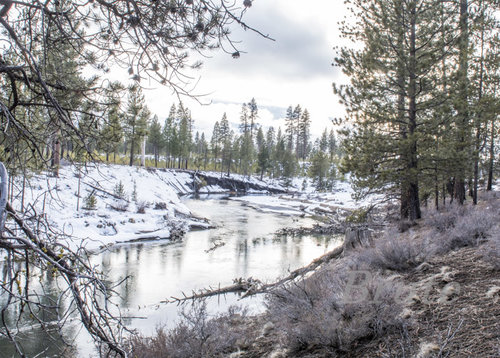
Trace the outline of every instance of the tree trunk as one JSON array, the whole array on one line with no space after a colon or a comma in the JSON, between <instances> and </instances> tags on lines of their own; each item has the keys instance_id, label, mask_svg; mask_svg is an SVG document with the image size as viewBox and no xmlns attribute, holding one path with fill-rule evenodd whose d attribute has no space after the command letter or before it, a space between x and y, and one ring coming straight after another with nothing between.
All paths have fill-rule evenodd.
<instances>
[{"instance_id":1,"label":"tree trunk","mask_svg":"<svg viewBox=\"0 0 500 358\"><path fill-rule=\"evenodd\" d=\"M130 158L129 165L132 166L134 162L134 158L135 144L135 140L131 140L130 147Z\"/></svg>"},{"instance_id":2,"label":"tree trunk","mask_svg":"<svg viewBox=\"0 0 500 358\"><path fill-rule=\"evenodd\" d=\"M60 158L61 160L64 159L64 158L66 143L64 140L61 145L61 149Z\"/></svg>"},{"instance_id":3,"label":"tree trunk","mask_svg":"<svg viewBox=\"0 0 500 358\"><path fill-rule=\"evenodd\" d=\"M469 38L468 33L468 0L460 0L460 27L459 50L458 88L458 92L459 96L457 100L458 139L457 144L457 149L458 159L456 163L457 169L455 176L454 196L461 205L465 200L465 169L467 166L467 153L466 143L468 128L468 65Z\"/></svg>"},{"instance_id":4,"label":"tree trunk","mask_svg":"<svg viewBox=\"0 0 500 358\"><path fill-rule=\"evenodd\" d=\"M208 151L209 150L205 149L204 154L204 168L205 172L207 169L208 155Z\"/></svg>"},{"instance_id":5,"label":"tree trunk","mask_svg":"<svg viewBox=\"0 0 500 358\"><path fill-rule=\"evenodd\" d=\"M416 101L417 91L416 68L417 64L416 47L416 8L417 4L414 0L411 5L410 18L410 40L409 87L408 92L409 100L408 123L408 173L408 205L409 209L408 216L409 220L421 219L421 214L419 197L418 170L418 164L416 130L417 126L416 119L417 112Z\"/></svg>"},{"instance_id":6,"label":"tree trunk","mask_svg":"<svg viewBox=\"0 0 500 358\"><path fill-rule=\"evenodd\" d=\"M495 132L495 119L492 119L491 128L490 146L489 149L489 156L488 173L487 190L490 191L492 190L493 179L494 163L494 154Z\"/></svg>"},{"instance_id":7,"label":"tree trunk","mask_svg":"<svg viewBox=\"0 0 500 358\"><path fill-rule=\"evenodd\" d=\"M146 141L146 137L143 137L143 139L141 145L141 166L145 167L145 157Z\"/></svg>"},{"instance_id":8,"label":"tree trunk","mask_svg":"<svg viewBox=\"0 0 500 358\"><path fill-rule=\"evenodd\" d=\"M398 98L397 103L397 115L399 126L399 135L404 143L407 141L407 125L405 117L406 110L405 107L405 65L400 55L396 61L397 71ZM408 187L408 180L406 177L406 173L403 173L401 178L400 189L400 218L408 218L409 214ZM398 20L398 36L397 43L398 51L401 55L403 53L404 37L403 9L400 1L395 4ZM406 165L408 160L406 150L400 153L402 165Z\"/></svg>"},{"instance_id":9,"label":"tree trunk","mask_svg":"<svg viewBox=\"0 0 500 358\"><path fill-rule=\"evenodd\" d=\"M53 174L54 176L58 177L60 165L61 151L61 143L60 141L59 130L56 134L56 135L55 139L53 143L52 158L52 163L51 163Z\"/></svg>"},{"instance_id":10,"label":"tree trunk","mask_svg":"<svg viewBox=\"0 0 500 358\"><path fill-rule=\"evenodd\" d=\"M480 65L479 82L478 95L477 108L478 112L476 118L476 137L474 157L474 169L473 192L473 204L477 205L478 186L479 174L479 159L481 148L481 139L482 103L483 89L484 67L484 21L483 21L481 31L481 36ZM484 6L481 2L483 20L484 20Z\"/></svg>"}]
</instances>

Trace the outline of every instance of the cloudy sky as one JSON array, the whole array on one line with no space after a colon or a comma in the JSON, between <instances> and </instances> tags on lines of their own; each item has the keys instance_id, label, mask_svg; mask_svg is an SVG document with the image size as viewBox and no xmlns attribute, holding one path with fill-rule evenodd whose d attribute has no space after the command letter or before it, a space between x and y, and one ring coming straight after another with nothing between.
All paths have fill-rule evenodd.
<instances>
[{"instance_id":1,"label":"cloudy sky","mask_svg":"<svg viewBox=\"0 0 500 358\"><path fill-rule=\"evenodd\" d=\"M341 80L340 70L331 66L335 53L333 48L339 44L338 21L342 20L345 14L343 0L316 0L306 2L302 0L254 0L253 5L246 14L245 20L248 24L273 37L276 41L267 40L250 31L234 28L232 38L241 42L238 47L245 52L238 60L223 52L213 53L204 62L204 66L194 74L200 80L194 92L206 94L201 100L211 105L202 105L188 98L182 101L191 109L197 130L204 131L210 137L214 123L226 112L229 120L235 124L239 121L242 103L250 101L253 96L259 107L259 121L264 127L284 125L283 119L287 106L299 104L310 111L312 121L311 130L313 136L319 136L325 127L332 127L331 118L342 116L343 110L332 92L332 82ZM162 122L168 114L169 108L176 99L171 97L169 89L164 88L145 91L148 104L153 113L157 114Z\"/></svg>"}]
</instances>

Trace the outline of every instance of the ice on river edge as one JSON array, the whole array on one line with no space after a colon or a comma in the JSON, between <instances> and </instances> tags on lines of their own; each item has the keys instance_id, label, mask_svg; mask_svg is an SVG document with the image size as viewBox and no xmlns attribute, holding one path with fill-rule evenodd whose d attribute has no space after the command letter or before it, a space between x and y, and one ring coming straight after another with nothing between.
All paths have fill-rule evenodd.
<instances>
[{"instance_id":1,"label":"ice on river edge","mask_svg":"<svg viewBox=\"0 0 500 358\"><path fill-rule=\"evenodd\" d=\"M116 165L92 165L79 168L73 165L62 166L57 177L50 176L45 173L36 174L27 179L23 202L32 204L37 214L43 214L51 225L66 235L67 245L74 249L82 245L89 250L94 250L117 243L144 240L165 239L170 237L174 230L187 230L191 227L204 228L210 224L195 217L180 199L179 195L188 194L192 191L189 185L193 180L190 173L177 171L151 169ZM295 179L290 189L296 193L276 196L259 196L249 195L232 198L242 201L260 210L288 215L308 215L320 210L331 211L339 207L350 208L361 205L351 198L352 190L348 183L337 182L333 193L315 193L310 184L304 193L298 193L298 189L302 186L303 179ZM94 210L84 209L85 199L91 193L96 199ZM116 187L121 182L123 186L125 200L119 200L113 195ZM200 188L200 192L221 193L226 191L218 186ZM277 180L264 180L265 184L274 188L282 186ZM22 200L19 194L14 200L14 208L20 209ZM22 178L17 178L16 184L19 189L22 185ZM253 177L247 180L263 182ZM234 175L240 181L244 176ZM143 208L145 213L139 213L139 208Z\"/></svg>"}]
</instances>

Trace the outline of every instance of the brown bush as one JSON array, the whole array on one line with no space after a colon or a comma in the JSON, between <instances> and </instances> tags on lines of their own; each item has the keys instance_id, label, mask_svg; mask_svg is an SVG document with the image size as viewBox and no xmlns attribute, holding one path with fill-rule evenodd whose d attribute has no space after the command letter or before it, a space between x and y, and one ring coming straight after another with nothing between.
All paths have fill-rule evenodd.
<instances>
[{"instance_id":1,"label":"brown bush","mask_svg":"<svg viewBox=\"0 0 500 358\"><path fill-rule=\"evenodd\" d=\"M427 226L432 228L436 230L437 232L442 233L449 230L454 227L458 219L459 218L465 215L467 211L467 207L462 205L454 204L450 206L440 210L441 211L431 210L427 210L425 217L424 222Z\"/></svg>"},{"instance_id":2,"label":"brown bush","mask_svg":"<svg viewBox=\"0 0 500 358\"><path fill-rule=\"evenodd\" d=\"M406 271L411 269L426 261L435 254L435 249L430 240L418 240L402 239L401 236L394 232L388 231L380 238L375 242L374 246L360 250L351 256L349 265L351 269L357 269Z\"/></svg>"},{"instance_id":3,"label":"brown bush","mask_svg":"<svg viewBox=\"0 0 500 358\"><path fill-rule=\"evenodd\" d=\"M377 275L372 277L368 271L336 273L329 270L324 270L305 280L298 282L274 292L267 297L268 314L272 322L285 333L286 345L293 350L297 351L309 349L322 349L331 353L338 351L347 351L355 342L365 338L380 336L388 331L398 329L404 324L404 319L400 315L405 305L404 299L406 294L406 289L398 282L382 278Z\"/></svg>"},{"instance_id":4,"label":"brown bush","mask_svg":"<svg viewBox=\"0 0 500 358\"><path fill-rule=\"evenodd\" d=\"M131 357L152 358L191 358L216 357L233 352L245 345L256 336L244 323L246 318L246 311L231 306L226 314L218 315L212 318L208 315L206 303L202 301L192 305L189 310L185 309L181 312L182 320L172 331L166 331L163 327L158 328L155 334L151 337L136 335L130 337L128 343L128 352Z\"/></svg>"}]
</instances>

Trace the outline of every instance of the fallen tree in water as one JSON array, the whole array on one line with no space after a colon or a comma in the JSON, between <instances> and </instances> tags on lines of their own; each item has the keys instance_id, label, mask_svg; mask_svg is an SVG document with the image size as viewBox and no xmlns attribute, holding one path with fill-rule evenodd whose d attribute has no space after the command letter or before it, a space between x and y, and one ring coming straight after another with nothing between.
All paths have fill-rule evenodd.
<instances>
[{"instance_id":1,"label":"fallen tree in water","mask_svg":"<svg viewBox=\"0 0 500 358\"><path fill-rule=\"evenodd\" d=\"M264 293L268 293L285 285L318 269L318 268L334 259L341 257L344 251L344 247L340 246L318 258L313 261L308 265L295 270L285 277L272 283L263 283L259 280L251 277L246 279L240 278L233 280L233 284L228 286L223 287L203 289L188 296L183 293L183 297L172 297L167 300L161 302L164 303L182 303L191 300L203 299L209 297L231 293L240 293L242 298L244 298L258 294Z\"/></svg>"}]
</instances>

